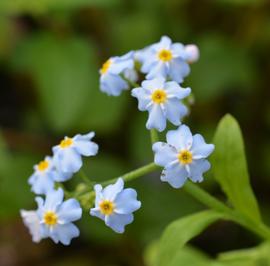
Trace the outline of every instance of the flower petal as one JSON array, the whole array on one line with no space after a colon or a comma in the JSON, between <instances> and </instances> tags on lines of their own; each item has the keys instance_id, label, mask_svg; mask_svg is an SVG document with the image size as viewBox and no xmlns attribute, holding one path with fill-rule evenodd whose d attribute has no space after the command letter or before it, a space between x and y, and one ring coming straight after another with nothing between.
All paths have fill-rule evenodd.
<instances>
[{"instance_id":1,"label":"flower petal","mask_svg":"<svg viewBox=\"0 0 270 266\"><path fill-rule=\"evenodd\" d=\"M75 221L81 218L82 214L82 210L78 201L74 199L68 199L62 203L57 212L58 217L62 224L63 223L67 223Z\"/></svg>"},{"instance_id":2,"label":"flower petal","mask_svg":"<svg viewBox=\"0 0 270 266\"><path fill-rule=\"evenodd\" d=\"M58 225L54 228L54 229L52 234L50 235L54 241L54 242L58 243L58 241L65 245L69 245L72 239L79 236L80 233L78 228L72 223L66 223L68 224Z\"/></svg>"},{"instance_id":3,"label":"flower petal","mask_svg":"<svg viewBox=\"0 0 270 266\"><path fill-rule=\"evenodd\" d=\"M115 184L108 185L108 186L104 188L102 194L103 192L104 199L112 201L114 201L114 200L118 194L119 193L123 190L124 184L124 182L122 178L119 178Z\"/></svg>"},{"instance_id":4,"label":"flower petal","mask_svg":"<svg viewBox=\"0 0 270 266\"><path fill-rule=\"evenodd\" d=\"M150 93L145 90L144 88L140 87L132 89L131 94L132 96L137 98L138 100L138 108L140 111L144 111L147 110L147 107L151 101Z\"/></svg>"},{"instance_id":5,"label":"flower petal","mask_svg":"<svg viewBox=\"0 0 270 266\"><path fill-rule=\"evenodd\" d=\"M165 104L165 114L167 119L173 124L177 126L181 124L181 121L184 116L187 115L188 111L187 107L181 103L178 99L169 99Z\"/></svg>"},{"instance_id":6,"label":"flower petal","mask_svg":"<svg viewBox=\"0 0 270 266\"><path fill-rule=\"evenodd\" d=\"M164 88L168 95L168 96L172 96L178 99L182 99L190 95L191 91L191 89L189 88L183 88L177 83L173 81L170 81L165 83L165 88Z\"/></svg>"},{"instance_id":7,"label":"flower petal","mask_svg":"<svg viewBox=\"0 0 270 266\"><path fill-rule=\"evenodd\" d=\"M175 188L179 188L183 186L187 179L188 175L187 171L186 171L185 167L177 163L175 163L164 169L161 175L161 181L166 182L168 182L171 186Z\"/></svg>"},{"instance_id":8,"label":"flower petal","mask_svg":"<svg viewBox=\"0 0 270 266\"><path fill-rule=\"evenodd\" d=\"M190 68L188 64L182 59L180 58L175 58L177 59L173 59L170 63L169 76L170 74L171 79L179 83L181 83L183 82L183 78L187 76L190 72Z\"/></svg>"},{"instance_id":9,"label":"flower petal","mask_svg":"<svg viewBox=\"0 0 270 266\"><path fill-rule=\"evenodd\" d=\"M155 154L154 160L155 164L165 167L168 164L177 159L177 150L172 146L166 143L162 142L155 142L152 147L153 151Z\"/></svg>"},{"instance_id":10,"label":"flower petal","mask_svg":"<svg viewBox=\"0 0 270 266\"><path fill-rule=\"evenodd\" d=\"M186 125L182 125L176 130L174 130L168 131L166 135L167 143L170 144L179 150L182 149L190 149L191 146L193 141L192 135L190 129Z\"/></svg>"},{"instance_id":11,"label":"flower petal","mask_svg":"<svg viewBox=\"0 0 270 266\"><path fill-rule=\"evenodd\" d=\"M166 117L165 117L161 108L159 104L154 104L149 111L149 117L146 124L146 128L149 129L149 130L154 128L161 132L162 131L166 128Z\"/></svg>"},{"instance_id":12,"label":"flower petal","mask_svg":"<svg viewBox=\"0 0 270 266\"><path fill-rule=\"evenodd\" d=\"M211 165L210 164L207 160L203 159L199 159L201 160L194 160L190 165L190 176L189 178L194 182L202 182L203 180L203 173L209 170Z\"/></svg>"},{"instance_id":13,"label":"flower petal","mask_svg":"<svg viewBox=\"0 0 270 266\"><path fill-rule=\"evenodd\" d=\"M194 159L199 159L208 157L213 151L214 149L214 145L212 144L206 144L203 137L199 134L197 134L193 136L193 143L191 149L191 151L193 155Z\"/></svg>"},{"instance_id":14,"label":"flower petal","mask_svg":"<svg viewBox=\"0 0 270 266\"><path fill-rule=\"evenodd\" d=\"M133 212L137 210L141 207L141 202L137 200L137 193L134 189L128 188L129 189L125 189L119 193L116 197L114 202L115 204L115 212L119 214L128 214Z\"/></svg>"},{"instance_id":15,"label":"flower petal","mask_svg":"<svg viewBox=\"0 0 270 266\"><path fill-rule=\"evenodd\" d=\"M118 214L114 213L114 214L105 217L105 224L110 227L116 232L119 233L123 233L126 225L132 223L134 218L133 215L134 214Z\"/></svg>"}]
</instances>

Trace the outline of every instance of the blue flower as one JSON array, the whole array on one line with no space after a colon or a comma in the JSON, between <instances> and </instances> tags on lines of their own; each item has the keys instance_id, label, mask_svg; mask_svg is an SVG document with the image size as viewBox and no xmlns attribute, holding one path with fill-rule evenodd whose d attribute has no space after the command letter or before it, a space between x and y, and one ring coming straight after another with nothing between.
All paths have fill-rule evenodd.
<instances>
[{"instance_id":1,"label":"blue flower","mask_svg":"<svg viewBox=\"0 0 270 266\"><path fill-rule=\"evenodd\" d=\"M53 163L53 161L51 157L47 156L45 159L38 164L34 166L34 172L29 179L28 182L32 187L31 188L32 191L37 194L46 194L46 193L54 188L54 182L64 180L70 178L70 175L65 174L60 172L61 171L57 171Z\"/></svg>"},{"instance_id":2,"label":"blue flower","mask_svg":"<svg viewBox=\"0 0 270 266\"><path fill-rule=\"evenodd\" d=\"M119 233L123 233L126 225L132 223L134 218L132 213L137 210L141 207L141 202L137 200L137 194L135 190L129 188L124 190L124 181L120 177L115 184L107 186L103 189L101 185L95 185L95 190L96 196L95 203L95 207L90 210L90 214L104 220L106 225L112 228L115 232Z\"/></svg>"},{"instance_id":3,"label":"blue flower","mask_svg":"<svg viewBox=\"0 0 270 266\"><path fill-rule=\"evenodd\" d=\"M66 137L61 141L59 145L53 147L53 152L54 156L53 158L56 168L61 172L65 174L72 173L76 173L81 168L82 164L82 160L81 156L93 156L97 154L98 150L98 145L90 140L94 137L94 132L91 132L83 136L79 134L72 138ZM64 181L63 179L58 181Z\"/></svg>"},{"instance_id":4,"label":"blue flower","mask_svg":"<svg viewBox=\"0 0 270 266\"><path fill-rule=\"evenodd\" d=\"M203 137L199 134L193 136L189 129L186 125L182 125L176 130L168 131L166 137L168 143L158 142L153 144L153 150L155 154L154 160L156 164L164 167L161 176L161 180L169 183L172 187L177 188L182 187L188 178L195 182L199 182L203 181L203 173L210 169L210 163L206 159L214 150L214 144L206 144Z\"/></svg>"},{"instance_id":5,"label":"blue flower","mask_svg":"<svg viewBox=\"0 0 270 266\"><path fill-rule=\"evenodd\" d=\"M142 87L132 89L132 95L138 99L138 107L140 111L149 111L149 116L148 120L146 124L147 129L155 128L159 131L163 131L166 127L166 118L175 125L180 125L182 117L186 115L188 110L187 110L186 106L182 104L180 100L186 97L190 94L191 90L189 87L185 89L180 87L176 82L172 81L166 82L164 78L160 77L152 80L146 80L142 82Z\"/></svg>"},{"instance_id":6,"label":"blue flower","mask_svg":"<svg viewBox=\"0 0 270 266\"><path fill-rule=\"evenodd\" d=\"M32 211L21 210L20 213L23 220L24 225L28 228L30 233L32 237L32 241L38 243L42 239L41 232L41 228L39 216L38 217L37 211L32 210Z\"/></svg>"},{"instance_id":7,"label":"blue flower","mask_svg":"<svg viewBox=\"0 0 270 266\"><path fill-rule=\"evenodd\" d=\"M125 76L130 74L129 70L133 70L134 64L133 56L133 52L129 52L129 53L124 55L120 57L112 57L105 62L102 66L100 70L100 87L101 91L102 91L108 94L108 95L119 96L123 90L127 90L129 88L129 84L121 77L121 74Z\"/></svg>"},{"instance_id":8,"label":"blue flower","mask_svg":"<svg viewBox=\"0 0 270 266\"><path fill-rule=\"evenodd\" d=\"M152 79L159 76L173 80L179 83L183 82L183 78L189 74L190 70L189 66L187 62L187 55L184 44L178 43L172 43L171 39L167 36L163 36L159 43L154 44L149 47L147 47L140 53L136 53L136 59L141 60L142 66L141 71L147 74L146 79Z\"/></svg>"},{"instance_id":9,"label":"blue flower","mask_svg":"<svg viewBox=\"0 0 270 266\"><path fill-rule=\"evenodd\" d=\"M81 218L82 214L82 210L78 201L74 199L69 199L63 202L64 194L63 190L60 188L57 190L49 191L46 196L45 202L42 197L37 197L36 200L38 204L38 208L37 213L39 218L40 224L40 233L42 238L50 237L55 243L59 242L65 245L70 245L71 239L79 236L79 231L77 227L71 222L73 222Z\"/></svg>"}]
</instances>

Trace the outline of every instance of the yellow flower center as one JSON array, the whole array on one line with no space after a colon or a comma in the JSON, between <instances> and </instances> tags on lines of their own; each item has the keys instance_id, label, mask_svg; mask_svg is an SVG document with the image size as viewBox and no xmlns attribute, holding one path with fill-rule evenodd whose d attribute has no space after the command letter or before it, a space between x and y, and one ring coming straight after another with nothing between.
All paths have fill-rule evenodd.
<instances>
[{"instance_id":1,"label":"yellow flower center","mask_svg":"<svg viewBox=\"0 0 270 266\"><path fill-rule=\"evenodd\" d=\"M66 148L72 145L73 144L73 140L70 138L67 138L63 139L60 143L60 147L62 148Z\"/></svg>"},{"instance_id":2,"label":"yellow flower center","mask_svg":"<svg viewBox=\"0 0 270 266\"><path fill-rule=\"evenodd\" d=\"M165 91L161 89L158 89L153 92L151 97L152 97L153 102L160 104L165 102L167 99L167 95Z\"/></svg>"},{"instance_id":3,"label":"yellow flower center","mask_svg":"<svg viewBox=\"0 0 270 266\"><path fill-rule=\"evenodd\" d=\"M38 164L38 166L37 167L39 171L45 171L49 166L49 162L46 160L42 161Z\"/></svg>"},{"instance_id":4,"label":"yellow flower center","mask_svg":"<svg viewBox=\"0 0 270 266\"><path fill-rule=\"evenodd\" d=\"M191 152L187 150L185 150L181 151L178 155L178 159L180 163L185 165L188 164L192 163L193 159L192 157L192 153Z\"/></svg>"},{"instance_id":5,"label":"yellow flower center","mask_svg":"<svg viewBox=\"0 0 270 266\"><path fill-rule=\"evenodd\" d=\"M108 200L105 200L103 201L99 204L100 210L101 213L105 215L111 215L113 212L115 207L113 202L112 202Z\"/></svg>"},{"instance_id":6,"label":"yellow flower center","mask_svg":"<svg viewBox=\"0 0 270 266\"><path fill-rule=\"evenodd\" d=\"M161 61L166 62L170 61L172 58L172 53L171 51L166 49L162 49L160 52L159 50L158 57Z\"/></svg>"},{"instance_id":7,"label":"yellow flower center","mask_svg":"<svg viewBox=\"0 0 270 266\"><path fill-rule=\"evenodd\" d=\"M58 218L55 212L51 211L47 211L44 215L44 223L49 226L53 226L57 224L58 220Z\"/></svg>"},{"instance_id":8,"label":"yellow flower center","mask_svg":"<svg viewBox=\"0 0 270 266\"><path fill-rule=\"evenodd\" d=\"M112 60L110 59L108 59L102 66L100 70L101 72L101 74L105 74L108 70L112 63Z\"/></svg>"}]
</instances>

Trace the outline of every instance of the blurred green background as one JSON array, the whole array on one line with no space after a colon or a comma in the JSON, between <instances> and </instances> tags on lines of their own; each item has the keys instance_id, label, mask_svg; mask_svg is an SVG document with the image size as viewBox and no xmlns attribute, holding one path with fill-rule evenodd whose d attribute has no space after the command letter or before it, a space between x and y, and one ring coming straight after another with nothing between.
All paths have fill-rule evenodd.
<instances>
[{"instance_id":1,"label":"blurred green background","mask_svg":"<svg viewBox=\"0 0 270 266\"><path fill-rule=\"evenodd\" d=\"M47 154L51 154L51 148L65 135L96 131L95 141L100 144L100 152L97 157L85 160L85 170L89 176L98 181L118 176L152 160L150 138L145 126L147 114L137 111L137 101L126 92L119 97L109 97L99 91L98 68L109 56L120 55L156 42L165 34L178 42L198 44L201 54L200 60L191 66L192 70L184 85L192 88L195 95L195 103L191 108L191 116L186 119L193 132L201 132L210 143L218 120L229 111L239 120L244 135L252 184L259 201L265 220L270 222L270 137L270 106L269 102L270 60L270 3L266 0L125 0L0 0L0 7L0 177L0 265L68 265L129 266L146 265L144 249L153 241L159 238L162 231L168 223L174 219L204 208L183 192L160 182L157 173L128 184L137 189L143 206L135 215L135 222L128 226L125 235L117 235L105 226L102 221L85 214L80 222L81 236L68 247L53 244L49 239L34 245L19 216L19 209L35 209L34 195L30 191L27 180L32 172L32 167ZM255 236L232 223L218 222L191 243L212 256L228 250L251 247L260 242ZM203 186L222 200L223 195L209 173ZM74 180L67 185L71 187L78 181Z\"/></svg>"}]
</instances>

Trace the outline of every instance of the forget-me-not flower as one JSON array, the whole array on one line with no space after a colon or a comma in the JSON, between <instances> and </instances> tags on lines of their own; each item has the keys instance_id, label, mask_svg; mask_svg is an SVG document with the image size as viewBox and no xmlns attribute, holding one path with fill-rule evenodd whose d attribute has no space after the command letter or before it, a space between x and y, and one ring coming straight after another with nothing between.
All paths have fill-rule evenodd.
<instances>
[{"instance_id":1,"label":"forget-me-not flower","mask_svg":"<svg viewBox=\"0 0 270 266\"><path fill-rule=\"evenodd\" d=\"M78 134L72 138L66 137L61 141L59 145L53 147L53 154L54 154L53 158L56 168L61 172L65 174L68 173L76 173L82 166L82 156L93 156L97 154L98 150L98 145L90 140L94 137L94 132L90 132L89 134L83 135Z\"/></svg>"},{"instance_id":2,"label":"forget-me-not flower","mask_svg":"<svg viewBox=\"0 0 270 266\"><path fill-rule=\"evenodd\" d=\"M137 200L137 194L135 190L130 188L124 189L124 183L122 178L119 178L115 184L109 185L103 189L101 185L95 185L95 190L96 196L95 203L95 207L90 210L90 214L104 220L106 225L113 229L116 233L123 233L126 225L132 223L134 218L132 213L137 210L141 207L141 202Z\"/></svg>"},{"instance_id":3,"label":"forget-me-not flower","mask_svg":"<svg viewBox=\"0 0 270 266\"><path fill-rule=\"evenodd\" d=\"M32 237L32 241L38 243L42 239L41 232L41 228L39 216L38 217L37 211L32 210L32 211L21 210L20 213L23 220L24 225L28 228L30 233Z\"/></svg>"},{"instance_id":4,"label":"forget-me-not flower","mask_svg":"<svg viewBox=\"0 0 270 266\"><path fill-rule=\"evenodd\" d=\"M69 199L63 202L64 194L63 190L60 188L57 190L52 190L47 193L45 201L40 197L35 198L38 204L37 214L39 218L40 224L40 229L41 237L44 238L50 237L55 243L59 242L65 245L70 245L71 239L79 236L79 229L71 222L73 222L81 218L82 214L82 210L78 201L74 199Z\"/></svg>"},{"instance_id":5,"label":"forget-me-not flower","mask_svg":"<svg viewBox=\"0 0 270 266\"><path fill-rule=\"evenodd\" d=\"M128 72L128 70L132 70L134 66L133 53L134 52L130 52L120 57L112 57L107 60L102 66L100 70L100 87L101 91L102 91L108 94L108 95L119 96L123 90L127 90L129 88L129 84L121 76L122 73L125 77Z\"/></svg>"},{"instance_id":6,"label":"forget-me-not flower","mask_svg":"<svg viewBox=\"0 0 270 266\"><path fill-rule=\"evenodd\" d=\"M147 129L151 129L155 128L159 131L163 131L166 127L166 118L175 125L180 125L182 117L186 115L188 111L187 107L183 104L180 100L188 96L191 92L190 88L185 89L180 87L180 85L173 81L166 82L164 78L160 77L152 80L146 80L142 82L142 87L132 89L132 95L138 99L138 107L140 111L149 111L149 116L148 120L146 124Z\"/></svg>"},{"instance_id":7,"label":"forget-me-not flower","mask_svg":"<svg viewBox=\"0 0 270 266\"><path fill-rule=\"evenodd\" d=\"M69 174L65 174L61 172L56 169L54 164L52 158L46 155L45 159L34 166L34 172L29 179L28 182L32 187L31 188L32 191L37 194L46 194L50 189L51 191L54 187L54 182L57 181L63 181L68 179L72 176Z\"/></svg>"},{"instance_id":8,"label":"forget-me-not flower","mask_svg":"<svg viewBox=\"0 0 270 266\"><path fill-rule=\"evenodd\" d=\"M184 44L178 43L172 43L171 39L167 36L163 36L159 43L154 44L142 51L142 53L137 54L137 58L142 60L142 65L141 70L143 73L147 73L146 78L151 79L161 76L175 81L179 83L183 82L183 78L187 76L190 71L190 67L186 61L187 55Z\"/></svg>"},{"instance_id":9,"label":"forget-me-not flower","mask_svg":"<svg viewBox=\"0 0 270 266\"><path fill-rule=\"evenodd\" d=\"M155 154L154 160L156 164L164 167L161 176L161 180L169 183L172 187L177 188L182 187L188 178L195 182L199 182L203 181L203 173L210 169L210 164L206 158L214 151L214 144L206 144L203 137L199 134L193 136L189 129L186 125L182 125L176 130L168 131L166 137L167 143L159 142L153 144L153 150Z\"/></svg>"}]
</instances>

